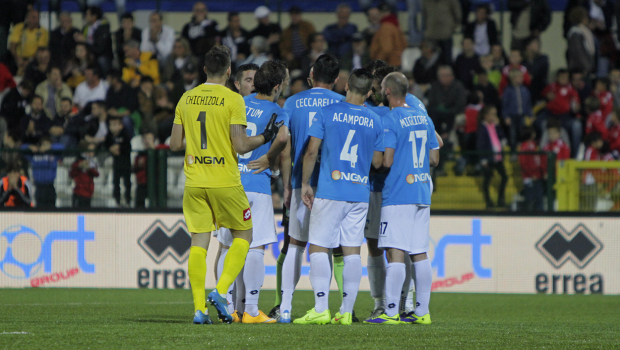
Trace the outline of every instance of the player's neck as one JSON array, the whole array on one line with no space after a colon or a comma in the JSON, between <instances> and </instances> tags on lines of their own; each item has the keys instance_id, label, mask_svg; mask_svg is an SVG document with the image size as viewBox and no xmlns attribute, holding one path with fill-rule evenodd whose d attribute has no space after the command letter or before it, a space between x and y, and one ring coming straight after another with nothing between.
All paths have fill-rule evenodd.
<instances>
[{"instance_id":1,"label":"player's neck","mask_svg":"<svg viewBox=\"0 0 620 350\"><path fill-rule=\"evenodd\" d=\"M408 106L404 97L402 98L395 98L390 100L389 103L390 109L393 109L399 107L408 107Z\"/></svg>"},{"instance_id":2,"label":"player's neck","mask_svg":"<svg viewBox=\"0 0 620 350\"><path fill-rule=\"evenodd\" d=\"M273 95L267 95L258 93L256 96L256 99L263 100L271 102L275 101L274 100Z\"/></svg>"},{"instance_id":3,"label":"player's neck","mask_svg":"<svg viewBox=\"0 0 620 350\"><path fill-rule=\"evenodd\" d=\"M349 92L346 96L345 102L355 105L361 106L364 105L366 98L365 100L365 96Z\"/></svg>"},{"instance_id":4,"label":"player's neck","mask_svg":"<svg viewBox=\"0 0 620 350\"><path fill-rule=\"evenodd\" d=\"M332 90L333 85L329 84L322 83L318 82L314 82L314 84L313 88L321 88L329 90Z\"/></svg>"},{"instance_id":5,"label":"player's neck","mask_svg":"<svg viewBox=\"0 0 620 350\"><path fill-rule=\"evenodd\" d=\"M226 76L221 76L223 77L219 77L207 78L207 79L206 83L209 84L224 85L225 86L228 79Z\"/></svg>"}]
</instances>

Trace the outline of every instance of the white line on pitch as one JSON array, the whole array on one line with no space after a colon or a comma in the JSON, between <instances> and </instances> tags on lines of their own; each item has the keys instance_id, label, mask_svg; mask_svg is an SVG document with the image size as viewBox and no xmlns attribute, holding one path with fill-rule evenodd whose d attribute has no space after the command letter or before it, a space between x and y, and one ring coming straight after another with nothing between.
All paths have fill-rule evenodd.
<instances>
[{"instance_id":1,"label":"white line on pitch","mask_svg":"<svg viewBox=\"0 0 620 350\"><path fill-rule=\"evenodd\" d=\"M0 334L1 335L9 335L26 334L31 334L28 332L3 332L1 333Z\"/></svg>"}]
</instances>

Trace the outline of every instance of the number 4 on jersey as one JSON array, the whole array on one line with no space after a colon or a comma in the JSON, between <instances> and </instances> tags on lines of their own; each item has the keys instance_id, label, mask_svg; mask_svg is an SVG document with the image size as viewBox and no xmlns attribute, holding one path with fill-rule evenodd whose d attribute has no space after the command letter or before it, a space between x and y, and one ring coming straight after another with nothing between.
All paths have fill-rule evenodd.
<instances>
[{"instance_id":1,"label":"number 4 on jersey","mask_svg":"<svg viewBox=\"0 0 620 350\"><path fill-rule=\"evenodd\" d=\"M355 130L350 130L349 132L343 148L340 155L340 160L346 161L350 161L351 163L351 167L354 168L357 161L357 152L358 146L357 144L351 147L350 145L352 141L353 137L355 133ZM349 151L349 146L351 149L350 153Z\"/></svg>"}]
</instances>

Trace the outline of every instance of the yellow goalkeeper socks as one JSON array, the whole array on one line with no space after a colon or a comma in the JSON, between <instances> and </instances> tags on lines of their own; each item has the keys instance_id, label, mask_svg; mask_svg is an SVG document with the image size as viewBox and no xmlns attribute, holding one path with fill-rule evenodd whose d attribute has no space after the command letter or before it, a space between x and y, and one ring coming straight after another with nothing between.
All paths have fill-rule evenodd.
<instances>
[{"instance_id":1,"label":"yellow goalkeeper socks","mask_svg":"<svg viewBox=\"0 0 620 350\"><path fill-rule=\"evenodd\" d=\"M334 277L336 281L340 293L341 299L342 302L344 289L343 288L343 279L344 259L343 254L333 254L333 261Z\"/></svg>"},{"instance_id":2,"label":"yellow goalkeeper socks","mask_svg":"<svg viewBox=\"0 0 620 350\"><path fill-rule=\"evenodd\" d=\"M206 258L207 254L207 250L201 247L195 246L190 247L190 254L188 260L188 273L191 286L194 303L195 311L201 310L205 315L207 312L205 294L205 282L207 270Z\"/></svg>"},{"instance_id":3,"label":"yellow goalkeeper socks","mask_svg":"<svg viewBox=\"0 0 620 350\"><path fill-rule=\"evenodd\" d=\"M219 294L225 297L229 287L234 281L244 266L247 254L248 254L250 244L247 240L239 238L235 238L226 256L222 273L216 287Z\"/></svg>"}]
</instances>

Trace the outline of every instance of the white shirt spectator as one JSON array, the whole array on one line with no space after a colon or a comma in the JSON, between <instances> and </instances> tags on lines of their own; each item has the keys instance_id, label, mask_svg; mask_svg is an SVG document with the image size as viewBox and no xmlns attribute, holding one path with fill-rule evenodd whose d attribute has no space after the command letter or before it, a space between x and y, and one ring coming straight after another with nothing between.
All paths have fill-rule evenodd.
<instances>
[{"instance_id":1,"label":"white shirt spectator","mask_svg":"<svg viewBox=\"0 0 620 350\"><path fill-rule=\"evenodd\" d=\"M91 89L85 81L79 84L76 88L73 99L74 104L75 104L82 108L88 104L88 103L100 100L105 100L107 92L109 86L105 80L100 80L98 85Z\"/></svg>"},{"instance_id":2,"label":"white shirt spectator","mask_svg":"<svg viewBox=\"0 0 620 350\"><path fill-rule=\"evenodd\" d=\"M158 40L155 42L150 41L150 30L148 27L142 30L142 36L140 48L140 51L145 52L152 52L157 58L161 67L165 64L166 59L172 52L175 40L175 33L173 29L166 25L162 25L162 30L158 36Z\"/></svg>"}]
</instances>

